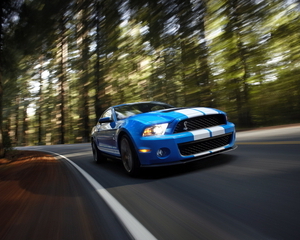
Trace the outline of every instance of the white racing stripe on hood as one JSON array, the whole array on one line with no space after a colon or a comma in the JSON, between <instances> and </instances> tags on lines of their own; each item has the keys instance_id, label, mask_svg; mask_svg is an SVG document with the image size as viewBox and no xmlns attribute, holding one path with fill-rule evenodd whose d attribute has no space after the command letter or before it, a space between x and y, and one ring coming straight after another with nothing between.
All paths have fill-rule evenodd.
<instances>
[{"instance_id":1,"label":"white racing stripe on hood","mask_svg":"<svg viewBox=\"0 0 300 240\"><path fill-rule=\"evenodd\" d=\"M174 112L180 113L185 115L189 118L197 116L200 116L204 114L196 110L192 109L179 109L181 110L177 110Z\"/></svg>"},{"instance_id":2,"label":"white racing stripe on hood","mask_svg":"<svg viewBox=\"0 0 300 240\"><path fill-rule=\"evenodd\" d=\"M192 108L202 112L206 115L213 114L219 114L219 112L213 109L203 107L200 107L196 108Z\"/></svg>"}]
</instances>

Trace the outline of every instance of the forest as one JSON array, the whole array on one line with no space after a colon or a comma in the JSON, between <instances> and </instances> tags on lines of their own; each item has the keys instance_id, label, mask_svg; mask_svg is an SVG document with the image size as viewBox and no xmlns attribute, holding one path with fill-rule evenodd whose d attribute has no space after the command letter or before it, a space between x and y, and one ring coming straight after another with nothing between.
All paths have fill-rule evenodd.
<instances>
[{"instance_id":1,"label":"forest","mask_svg":"<svg viewBox=\"0 0 300 240\"><path fill-rule=\"evenodd\" d=\"M105 108L117 104L139 101L161 101L176 106L200 106L217 108L227 112L229 120L236 124L237 129L247 129L256 127L295 123L300 121L300 0L294 0L88 0L1 0L0 19L0 156L10 147L25 145L59 144L89 142L91 129Z\"/></svg>"}]
</instances>

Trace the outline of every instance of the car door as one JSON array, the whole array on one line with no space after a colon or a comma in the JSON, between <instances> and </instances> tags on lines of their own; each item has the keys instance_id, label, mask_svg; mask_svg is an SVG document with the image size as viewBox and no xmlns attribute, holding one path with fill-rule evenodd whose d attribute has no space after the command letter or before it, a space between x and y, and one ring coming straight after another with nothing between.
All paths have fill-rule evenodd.
<instances>
[{"instance_id":1,"label":"car door","mask_svg":"<svg viewBox=\"0 0 300 240\"><path fill-rule=\"evenodd\" d=\"M113 113L112 109L109 109L104 112L100 118L97 126L98 130L96 136L98 147L102 152L117 156L119 155L119 151L117 150L115 138L116 130L116 120L113 114Z\"/></svg>"}]
</instances>

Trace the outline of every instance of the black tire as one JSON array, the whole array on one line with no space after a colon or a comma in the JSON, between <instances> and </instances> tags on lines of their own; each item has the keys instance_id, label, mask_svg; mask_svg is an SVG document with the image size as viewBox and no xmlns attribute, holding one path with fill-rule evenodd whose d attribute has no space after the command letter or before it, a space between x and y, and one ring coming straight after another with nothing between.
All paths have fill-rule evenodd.
<instances>
[{"instance_id":1,"label":"black tire","mask_svg":"<svg viewBox=\"0 0 300 240\"><path fill-rule=\"evenodd\" d=\"M92 139L92 148L94 161L97 163L103 163L106 159L102 154L100 150L97 147L94 141Z\"/></svg>"},{"instance_id":2,"label":"black tire","mask_svg":"<svg viewBox=\"0 0 300 240\"><path fill-rule=\"evenodd\" d=\"M126 135L124 135L121 139L120 144L121 160L122 158L123 165L127 173L131 176L137 176L139 173L140 168L140 164L136 153L132 144L128 136Z\"/></svg>"}]
</instances>

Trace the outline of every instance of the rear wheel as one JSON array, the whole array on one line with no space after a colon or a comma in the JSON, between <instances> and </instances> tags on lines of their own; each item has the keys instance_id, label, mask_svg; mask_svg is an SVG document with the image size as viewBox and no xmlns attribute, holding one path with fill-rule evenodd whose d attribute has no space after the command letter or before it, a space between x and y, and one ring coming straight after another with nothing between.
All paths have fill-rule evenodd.
<instances>
[{"instance_id":1,"label":"rear wheel","mask_svg":"<svg viewBox=\"0 0 300 240\"><path fill-rule=\"evenodd\" d=\"M139 165L139 161L136 153L130 140L128 136L124 135L121 140L120 145L121 158L122 158L123 165L126 171L129 175L134 176L138 175L140 167Z\"/></svg>"},{"instance_id":2,"label":"rear wheel","mask_svg":"<svg viewBox=\"0 0 300 240\"><path fill-rule=\"evenodd\" d=\"M97 147L94 141L92 139L92 148L94 161L97 163L101 163L107 159L102 155L101 151L97 148Z\"/></svg>"}]
</instances>

